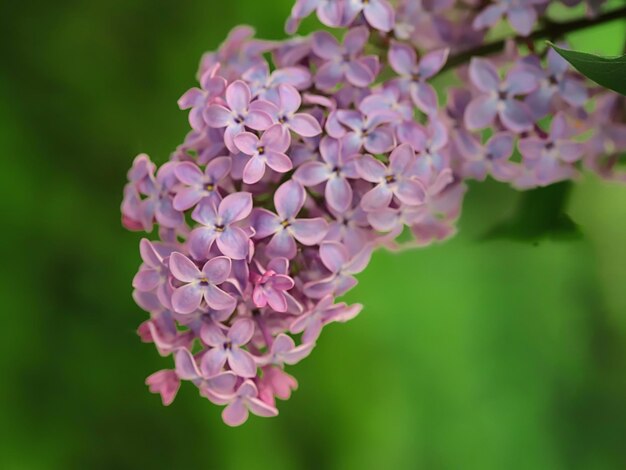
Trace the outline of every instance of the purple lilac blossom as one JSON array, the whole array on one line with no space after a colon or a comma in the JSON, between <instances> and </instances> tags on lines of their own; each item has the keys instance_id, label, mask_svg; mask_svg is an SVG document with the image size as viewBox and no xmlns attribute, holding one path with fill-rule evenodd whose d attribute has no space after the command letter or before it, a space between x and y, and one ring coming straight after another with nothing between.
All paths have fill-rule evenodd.
<instances>
[{"instance_id":1,"label":"purple lilac blossom","mask_svg":"<svg viewBox=\"0 0 626 470\"><path fill-rule=\"evenodd\" d=\"M157 167L145 153L136 157L128 174L121 207L123 225L131 231L157 232L153 240L140 240L141 264L133 280L133 300L150 315L138 328L138 336L174 365L151 374L145 384L169 406L183 381L192 383L209 402L223 407L223 422L237 427L251 414L264 417L277 416L277 400L288 400L299 384L285 369L311 355L324 326L353 319L363 307L336 301L354 286L376 248L398 251L443 241L455 234L468 180L491 178L524 190L579 176L583 167L608 178L626 180L616 164L626 148L623 98L596 89L551 50L521 49L519 38L510 38L504 50L454 66L461 88L443 89L439 97L430 83L444 68L459 62L447 59L482 43L504 16L519 35L530 34L538 18L546 14L546 0L497 0L492 2L439 0L297 0L286 26L291 33L313 11L325 26L343 29L343 43L326 31L279 41L255 40L252 27L236 27L217 51L203 55L198 76L199 85L183 94L178 106L189 111L190 130L165 164ZM592 1L589 10L597 13L598 2Z\"/></svg>"}]
</instances>

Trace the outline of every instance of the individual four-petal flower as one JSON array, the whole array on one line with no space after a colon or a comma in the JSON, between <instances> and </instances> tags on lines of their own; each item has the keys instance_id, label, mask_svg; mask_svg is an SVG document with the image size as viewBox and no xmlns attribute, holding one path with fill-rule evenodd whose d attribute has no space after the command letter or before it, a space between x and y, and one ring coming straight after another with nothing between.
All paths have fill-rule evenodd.
<instances>
[{"instance_id":1,"label":"individual four-petal flower","mask_svg":"<svg viewBox=\"0 0 626 470\"><path fill-rule=\"evenodd\" d=\"M191 232L189 242L191 254L198 259L206 259L214 242L223 254L233 259L244 259L248 254L248 236L244 230L234 225L249 216L252 210L252 194L245 192L229 194L216 206L215 201L209 200L202 201L193 211L192 218L201 225Z\"/></svg>"},{"instance_id":2,"label":"individual four-petal flower","mask_svg":"<svg viewBox=\"0 0 626 470\"><path fill-rule=\"evenodd\" d=\"M201 330L200 336L203 342L212 348L203 355L201 362L201 369L208 372L211 375L219 373L226 363L234 373L241 377L255 377L257 368L254 357L247 351L242 348L250 341L254 333L254 322L248 318L242 318L235 321L226 334L218 324L204 324Z\"/></svg>"},{"instance_id":3,"label":"individual four-petal flower","mask_svg":"<svg viewBox=\"0 0 626 470\"><path fill-rule=\"evenodd\" d=\"M358 178L355 162L355 157L358 153L360 146L352 145L352 150L347 140L343 146L341 141L330 137L324 137L321 141L319 147L320 155L323 161L307 161L297 169L293 178L306 186L314 186L326 182L325 189L325 196L328 206L340 212L347 210L352 202L353 194L352 188L347 178ZM346 148L349 154L345 154Z\"/></svg>"},{"instance_id":4,"label":"individual four-petal flower","mask_svg":"<svg viewBox=\"0 0 626 470\"><path fill-rule=\"evenodd\" d=\"M231 260L224 256L216 257L206 262L201 270L186 256L175 251L169 258L169 264L172 275L183 284L174 291L172 297L172 304L174 311L180 314L190 314L197 310L204 298L208 306L217 310L234 309L236 305L236 299L218 287L228 279L231 268Z\"/></svg>"},{"instance_id":5,"label":"individual four-petal flower","mask_svg":"<svg viewBox=\"0 0 626 470\"><path fill-rule=\"evenodd\" d=\"M290 138L288 132L285 132L280 123L269 128L259 139L254 133L244 132L235 137L235 144L239 150L250 157L243 170L243 181L247 184L252 184L256 183L262 179L265 173L267 166L278 173L284 173L292 169L293 165L290 158L284 153L288 148L290 144Z\"/></svg>"},{"instance_id":6,"label":"individual four-petal flower","mask_svg":"<svg viewBox=\"0 0 626 470\"><path fill-rule=\"evenodd\" d=\"M225 95L227 107L220 104L213 104L206 109L204 115L206 121L209 126L215 128L226 128L224 135L224 140L227 147L233 153L238 152L234 142L234 137L244 131L246 127L256 130L264 130L269 128L273 124L271 116L251 104L252 95L247 84L240 79L227 86Z\"/></svg>"},{"instance_id":7,"label":"individual four-petal flower","mask_svg":"<svg viewBox=\"0 0 626 470\"><path fill-rule=\"evenodd\" d=\"M415 153L410 144L401 144L390 154L388 167L378 160L370 155L365 155L357 160L357 168L361 177L367 181L377 185L364 195L361 200L361 207L366 211L380 209L388 206L395 195L403 204L418 205L423 202L425 195L425 189L423 185L416 177L412 176L409 172L415 162Z\"/></svg>"},{"instance_id":8,"label":"individual four-petal flower","mask_svg":"<svg viewBox=\"0 0 626 470\"><path fill-rule=\"evenodd\" d=\"M256 209L253 213L252 224L255 230L255 239L261 239L273 236L265 249L269 257L284 257L291 259L296 256L297 249L296 240L306 246L316 245L324 239L328 229L328 223L322 218L301 219L296 217L304 205L306 197L305 191L301 184L294 180L289 180L277 189L274 198L277 215L265 209Z\"/></svg>"},{"instance_id":9,"label":"individual four-petal flower","mask_svg":"<svg viewBox=\"0 0 626 470\"><path fill-rule=\"evenodd\" d=\"M351 84L357 87L365 87L372 83L377 73L372 67L378 69L378 63L372 64L372 58L360 57L369 36L368 28L362 27L357 27L348 31L344 38L343 46L328 32L318 32L314 34L312 47L315 54L325 61L318 69L315 78L316 85L322 89L332 89L344 78Z\"/></svg>"},{"instance_id":10,"label":"individual four-petal flower","mask_svg":"<svg viewBox=\"0 0 626 470\"><path fill-rule=\"evenodd\" d=\"M219 202L220 196L218 190L218 186L221 180L229 173L231 166L231 160L227 157L219 157L210 161L207 165L203 173L194 162L182 162L176 166L175 173L178 180L186 186L178 190L172 204L177 211L185 211L196 205L201 199L213 197L215 202Z\"/></svg>"},{"instance_id":11,"label":"individual four-petal flower","mask_svg":"<svg viewBox=\"0 0 626 470\"><path fill-rule=\"evenodd\" d=\"M255 384L250 379L241 384L232 400L222 412L222 417L225 423L230 426L238 426L244 423L247 419L250 411L257 416L266 417L270 417L278 415L278 409L267 404L258 398L258 390Z\"/></svg>"},{"instance_id":12,"label":"individual four-petal flower","mask_svg":"<svg viewBox=\"0 0 626 470\"><path fill-rule=\"evenodd\" d=\"M416 52L414 48L408 45L393 41L389 53L389 63L393 70L401 76L400 82L405 86L408 86L408 90L415 105L422 111L429 114L437 111L438 104L437 95L433 87L426 82L440 71L446 63L450 49L442 49L431 51L426 54L418 61Z\"/></svg>"},{"instance_id":13,"label":"individual four-petal flower","mask_svg":"<svg viewBox=\"0 0 626 470\"><path fill-rule=\"evenodd\" d=\"M473 58L470 63L469 72L470 78L474 86L482 93L473 99L466 108L464 118L466 127L471 130L478 130L490 126L498 116L505 127L514 132L522 132L531 129L533 124L532 116L526 104L515 98L520 95L526 95L534 90L538 86L535 77L529 72L521 68L513 69L508 72L505 80L501 81L497 69L493 63L486 59L478 58Z\"/></svg>"}]
</instances>

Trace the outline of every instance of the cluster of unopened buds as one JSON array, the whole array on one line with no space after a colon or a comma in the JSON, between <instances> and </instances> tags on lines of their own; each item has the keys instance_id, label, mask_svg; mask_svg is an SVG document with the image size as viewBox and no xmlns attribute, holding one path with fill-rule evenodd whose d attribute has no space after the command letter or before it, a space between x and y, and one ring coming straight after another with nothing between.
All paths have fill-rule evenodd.
<instances>
[{"instance_id":1,"label":"cluster of unopened buds","mask_svg":"<svg viewBox=\"0 0 626 470\"><path fill-rule=\"evenodd\" d=\"M298 382L283 369L309 356L325 324L353 319L363 307L335 301L357 284L354 276L364 269L378 246L394 251L446 239L454 233L468 179L483 180L488 176L523 190L578 177L582 166L612 178L614 157L626 149L626 125L620 123L618 96L601 90L572 71L553 50L538 50L521 39L533 30L551 2L543 0L500 0L493 3L469 0L405 0L393 5L385 0L297 0L286 28L293 34L300 20L315 11L323 25L346 30L340 40L325 30L279 42L256 40L250 27L236 27L217 52L204 55L199 72L200 87L189 90L179 101L180 108L189 110L190 133L160 169L145 154L135 158L122 203L123 224L130 230L151 232L157 223L159 241L140 240L142 264L133 281L135 302L151 315L138 329L143 341L154 343L161 356L173 356L175 367L154 373L146 380L150 390L161 395L164 405L171 404L182 380L192 382L206 399L224 407L222 418L228 425L241 425L250 413L266 417L278 414L275 399L287 399ZM481 45L488 30L506 20L518 35L503 50L488 57L475 57L455 67L461 88L444 88L441 98L429 82L444 69L449 58Z\"/></svg>"}]
</instances>

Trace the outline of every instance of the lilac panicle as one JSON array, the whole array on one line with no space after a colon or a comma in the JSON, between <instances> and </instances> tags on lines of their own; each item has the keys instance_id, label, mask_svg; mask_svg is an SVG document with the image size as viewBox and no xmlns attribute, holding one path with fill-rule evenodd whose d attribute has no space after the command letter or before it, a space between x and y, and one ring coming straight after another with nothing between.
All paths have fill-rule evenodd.
<instances>
[{"instance_id":1,"label":"lilac panicle","mask_svg":"<svg viewBox=\"0 0 626 470\"><path fill-rule=\"evenodd\" d=\"M341 41L327 30L275 42L255 39L252 27L236 27L217 51L204 54L198 74L199 85L184 93L177 104L189 113L190 130L167 163L157 167L145 153L136 157L128 174L121 207L123 225L131 231L156 232L153 241L143 238L138 246L142 262L132 282L134 300L150 315L137 329L142 342L153 343L160 356L173 358L171 369L159 370L145 379L150 391L159 394L164 405L172 403L182 382L191 382L205 399L223 408L224 423L238 427L252 414L263 417L277 416L277 400L288 399L299 384L285 369L310 356L325 325L352 320L363 308L336 300L353 288L376 248L397 251L442 241L454 235L468 181L490 178L523 190L578 177L585 168L607 178L625 180L616 163L626 148L623 98L597 88L574 71L552 50L520 48L520 36L529 35L547 11L548 0L495 0L486 2L441 0L296 0L286 25L292 34L304 18L314 13L327 28L342 28ZM459 64L459 53L480 45L504 18L514 31L504 50ZM434 87L442 71L453 67L459 88L443 88L438 96ZM590 14L598 12L598 1L588 4Z\"/></svg>"}]
</instances>

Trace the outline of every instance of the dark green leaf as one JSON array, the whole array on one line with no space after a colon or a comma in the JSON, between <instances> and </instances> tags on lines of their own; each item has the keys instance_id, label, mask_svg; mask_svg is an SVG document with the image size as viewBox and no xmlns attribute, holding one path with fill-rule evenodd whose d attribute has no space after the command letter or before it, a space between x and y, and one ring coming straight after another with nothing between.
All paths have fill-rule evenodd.
<instances>
[{"instance_id":1,"label":"dark green leaf","mask_svg":"<svg viewBox=\"0 0 626 470\"><path fill-rule=\"evenodd\" d=\"M604 87L612 90L626 96L626 55L619 57L603 57L592 54L559 48L553 44L550 44L558 53L582 74Z\"/></svg>"},{"instance_id":2,"label":"dark green leaf","mask_svg":"<svg viewBox=\"0 0 626 470\"><path fill-rule=\"evenodd\" d=\"M512 239L526 241L536 241L545 237L558 238L579 238L581 234L578 227L565 212L572 183L565 182L529 191L522 194L518 207L512 217L493 228L484 238L489 240L496 239Z\"/></svg>"}]
</instances>

